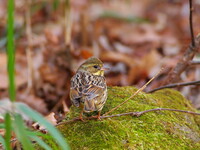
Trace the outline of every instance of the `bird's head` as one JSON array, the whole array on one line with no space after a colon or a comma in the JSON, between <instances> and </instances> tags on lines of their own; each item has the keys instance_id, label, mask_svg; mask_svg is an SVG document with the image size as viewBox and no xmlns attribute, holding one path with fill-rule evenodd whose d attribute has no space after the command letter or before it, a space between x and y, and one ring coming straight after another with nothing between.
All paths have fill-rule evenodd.
<instances>
[{"instance_id":1,"label":"bird's head","mask_svg":"<svg viewBox=\"0 0 200 150\"><path fill-rule=\"evenodd\" d=\"M102 76L104 75L104 71L108 69L104 67L102 61L97 58L93 57L92 57L88 59L79 67L78 71L85 71L90 73L94 75Z\"/></svg>"}]
</instances>

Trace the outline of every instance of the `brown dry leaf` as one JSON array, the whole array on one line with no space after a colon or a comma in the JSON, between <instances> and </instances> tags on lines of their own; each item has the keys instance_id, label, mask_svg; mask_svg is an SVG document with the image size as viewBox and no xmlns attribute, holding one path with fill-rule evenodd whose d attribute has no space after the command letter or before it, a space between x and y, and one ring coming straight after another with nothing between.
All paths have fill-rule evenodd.
<instances>
[{"instance_id":1,"label":"brown dry leaf","mask_svg":"<svg viewBox=\"0 0 200 150\"><path fill-rule=\"evenodd\" d=\"M4 130L6 129L0 129L0 135L3 136L4 136L6 131Z\"/></svg>"},{"instance_id":2,"label":"brown dry leaf","mask_svg":"<svg viewBox=\"0 0 200 150\"><path fill-rule=\"evenodd\" d=\"M48 115L44 117L52 124L55 125L57 124L57 120L55 118L55 114L56 113L52 112Z\"/></svg>"},{"instance_id":3,"label":"brown dry leaf","mask_svg":"<svg viewBox=\"0 0 200 150\"><path fill-rule=\"evenodd\" d=\"M154 28L154 25L148 24L144 24L146 25L135 26L137 25L133 26L127 25L128 26L123 26L123 29L117 29L119 30L118 33L114 33L118 35L114 35L117 36L121 39L121 42L127 45L135 44L150 43L155 43L153 44L158 45L160 42L161 38L158 34Z\"/></svg>"},{"instance_id":4,"label":"brown dry leaf","mask_svg":"<svg viewBox=\"0 0 200 150\"><path fill-rule=\"evenodd\" d=\"M84 50L81 50L81 55L84 59L88 59L90 57L94 55L89 51L87 50L82 49Z\"/></svg>"},{"instance_id":5,"label":"brown dry leaf","mask_svg":"<svg viewBox=\"0 0 200 150\"><path fill-rule=\"evenodd\" d=\"M1 65L0 70L1 71L3 66L6 64L7 64L7 58L6 53L0 53L0 67Z\"/></svg>"},{"instance_id":6,"label":"brown dry leaf","mask_svg":"<svg viewBox=\"0 0 200 150\"><path fill-rule=\"evenodd\" d=\"M7 69L7 58L6 53L0 53L0 89L6 89L8 88L8 84ZM18 87L26 83L27 82L26 75L26 70L20 63L16 62L15 67L16 65L15 69L16 68L15 74L16 82L16 87Z\"/></svg>"},{"instance_id":7,"label":"brown dry leaf","mask_svg":"<svg viewBox=\"0 0 200 150\"><path fill-rule=\"evenodd\" d=\"M59 79L57 75L58 70L54 67L50 67L49 65L45 64L43 64L39 69L40 74L43 81L48 82L52 84L54 84L58 81L56 80Z\"/></svg>"},{"instance_id":8,"label":"brown dry leaf","mask_svg":"<svg viewBox=\"0 0 200 150\"><path fill-rule=\"evenodd\" d=\"M130 85L134 83L136 80L137 79L139 78L140 79L144 77L144 71L138 64L136 65L131 66L128 72L127 79L127 84L125 85Z\"/></svg>"},{"instance_id":9,"label":"brown dry leaf","mask_svg":"<svg viewBox=\"0 0 200 150\"><path fill-rule=\"evenodd\" d=\"M112 75L112 78L108 79L108 83L111 85L131 85L138 76L140 73L138 61L135 57L125 54L117 52L113 52L109 51L110 52L104 52L101 58L104 61L113 62L118 63L116 62L124 63L128 68L128 74L126 75L116 75L114 78ZM112 72L112 67L111 70ZM114 83L111 83L112 82Z\"/></svg>"},{"instance_id":10,"label":"brown dry leaf","mask_svg":"<svg viewBox=\"0 0 200 150\"><path fill-rule=\"evenodd\" d=\"M52 32L52 30L46 29L45 32L46 37L48 41L49 42L53 44L58 44L59 43L59 39L58 34L57 36L55 32ZM54 31L54 30L53 29L53 31Z\"/></svg>"},{"instance_id":11,"label":"brown dry leaf","mask_svg":"<svg viewBox=\"0 0 200 150\"><path fill-rule=\"evenodd\" d=\"M14 132L11 133L12 137L11 135L11 140L9 140L13 142L11 142L11 146L13 149L16 145L16 142L17 140ZM6 130L4 129L0 129L0 135L4 137L6 132ZM0 144L0 149L3 150L1 143Z\"/></svg>"},{"instance_id":12,"label":"brown dry leaf","mask_svg":"<svg viewBox=\"0 0 200 150\"><path fill-rule=\"evenodd\" d=\"M45 119L51 123L52 125L56 125L57 124L57 120L55 118L55 113L53 112L52 111L49 115L45 116ZM37 122L33 124L32 127L36 129L40 129L38 130L45 132L46 133L47 132L45 127L38 124L40 123Z\"/></svg>"},{"instance_id":13,"label":"brown dry leaf","mask_svg":"<svg viewBox=\"0 0 200 150\"><path fill-rule=\"evenodd\" d=\"M149 73L149 71L158 64L160 64L161 60L161 56L160 55L157 51L158 50L151 50L150 53L149 53L142 58L140 62L140 68L141 68L147 72L148 75Z\"/></svg>"},{"instance_id":14,"label":"brown dry leaf","mask_svg":"<svg viewBox=\"0 0 200 150\"><path fill-rule=\"evenodd\" d=\"M0 89L7 89L8 87L8 83L7 74L5 73L0 72Z\"/></svg>"},{"instance_id":15,"label":"brown dry leaf","mask_svg":"<svg viewBox=\"0 0 200 150\"><path fill-rule=\"evenodd\" d=\"M114 50L113 49L113 47L112 47L110 42L109 41L108 37L104 35L100 35L99 38L98 42L99 40L99 47L100 45L101 49L108 51Z\"/></svg>"},{"instance_id":16,"label":"brown dry leaf","mask_svg":"<svg viewBox=\"0 0 200 150\"><path fill-rule=\"evenodd\" d=\"M104 40L101 40L101 44L104 43L106 43L103 45L109 45L110 48L110 42L121 42L119 43L129 46L127 45L131 45L133 47L146 43L151 43L154 47L158 47L162 41L162 36L157 30L154 24L129 24L125 22L120 22L114 21L111 19L103 19L101 20L97 20L95 26L96 24L96 31L95 29L96 34L99 38L100 39L105 33L105 31L107 31L106 34L108 36L104 36Z\"/></svg>"},{"instance_id":17,"label":"brown dry leaf","mask_svg":"<svg viewBox=\"0 0 200 150\"><path fill-rule=\"evenodd\" d=\"M131 54L135 51L129 47L118 42L115 42L114 45L115 49L119 52L127 54Z\"/></svg>"},{"instance_id":18,"label":"brown dry leaf","mask_svg":"<svg viewBox=\"0 0 200 150\"><path fill-rule=\"evenodd\" d=\"M7 64L7 57L5 53L0 53L0 88L2 89L6 89L8 86L7 71L7 66L6 68Z\"/></svg>"},{"instance_id":19,"label":"brown dry leaf","mask_svg":"<svg viewBox=\"0 0 200 150\"><path fill-rule=\"evenodd\" d=\"M0 3L0 20L3 21L4 20L5 22L4 18L5 20L6 8L6 1L1 0Z\"/></svg>"},{"instance_id":20,"label":"brown dry leaf","mask_svg":"<svg viewBox=\"0 0 200 150\"><path fill-rule=\"evenodd\" d=\"M145 79L147 78L151 69L157 65L160 60L160 54L155 50L153 50L149 52L151 53L147 53L144 57L140 59L140 61L137 59L128 55L116 52L104 52L102 58L103 61L116 62L124 63L128 68L128 72L127 75L116 75L109 78L108 76L108 81L107 81L109 85L129 85L133 84L136 80L141 79L139 80ZM112 72L112 67L111 70Z\"/></svg>"},{"instance_id":21,"label":"brown dry leaf","mask_svg":"<svg viewBox=\"0 0 200 150\"><path fill-rule=\"evenodd\" d=\"M100 57L102 61L115 62L122 62L126 64L126 65L130 67L136 64L137 64L137 60L133 57L132 56L117 52L108 51L106 52L102 52L104 53L100 55L102 56Z\"/></svg>"},{"instance_id":22,"label":"brown dry leaf","mask_svg":"<svg viewBox=\"0 0 200 150\"><path fill-rule=\"evenodd\" d=\"M16 80L16 87L18 87L25 84L26 82L27 84L27 74L26 77L24 73L26 73L25 69L24 71L21 70L20 72L20 68L18 72L17 70L15 74Z\"/></svg>"},{"instance_id":23,"label":"brown dry leaf","mask_svg":"<svg viewBox=\"0 0 200 150\"><path fill-rule=\"evenodd\" d=\"M155 50L152 50L144 56L141 60L139 65L135 68L137 71L137 76L141 82L141 80L144 80L150 77L150 78L154 76L156 72L158 72L160 70L161 66L160 63L161 65L161 57L159 53ZM132 77L131 73L130 75L130 79Z\"/></svg>"}]
</instances>

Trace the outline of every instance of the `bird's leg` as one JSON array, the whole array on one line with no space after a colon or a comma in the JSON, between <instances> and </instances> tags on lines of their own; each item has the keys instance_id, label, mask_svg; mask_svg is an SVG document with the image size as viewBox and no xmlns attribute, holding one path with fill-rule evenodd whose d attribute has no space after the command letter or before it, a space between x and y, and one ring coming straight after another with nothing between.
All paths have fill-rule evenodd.
<instances>
[{"instance_id":1,"label":"bird's leg","mask_svg":"<svg viewBox=\"0 0 200 150\"><path fill-rule=\"evenodd\" d=\"M100 119L101 115L101 111L99 111L97 117L98 120L101 120L101 117Z\"/></svg>"},{"instance_id":2,"label":"bird's leg","mask_svg":"<svg viewBox=\"0 0 200 150\"><path fill-rule=\"evenodd\" d=\"M101 110L100 112L99 110L98 115L94 116L91 117L94 118L98 118L96 119L101 120L100 116L101 118L100 114L101 116Z\"/></svg>"},{"instance_id":3,"label":"bird's leg","mask_svg":"<svg viewBox=\"0 0 200 150\"><path fill-rule=\"evenodd\" d=\"M84 108L83 108L80 113L79 118L80 120L84 122L83 118L83 114L84 110L83 112Z\"/></svg>"}]
</instances>

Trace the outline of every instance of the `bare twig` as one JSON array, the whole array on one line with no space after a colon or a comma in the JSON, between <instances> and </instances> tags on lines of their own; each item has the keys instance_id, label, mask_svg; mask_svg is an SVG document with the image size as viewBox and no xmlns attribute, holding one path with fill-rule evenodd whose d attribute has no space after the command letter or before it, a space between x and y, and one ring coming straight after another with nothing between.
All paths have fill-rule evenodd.
<instances>
[{"instance_id":1,"label":"bare twig","mask_svg":"<svg viewBox=\"0 0 200 150\"><path fill-rule=\"evenodd\" d=\"M155 108L157 109L152 109L139 112L132 112L120 114L108 116L102 116L100 117L101 119L114 117L127 116L127 115L136 116L138 117L146 113L156 111L165 111L163 110L168 111L172 111L186 113L194 115L200 115L200 113L199 113L188 111L175 109L163 108Z\"/></svg>"},{"instance_id":2,"label":"bare twig","mask_svg":"<svg viewBox=\"0 0 200 150\"><path fill-rule=\"evenodd\" d=\"M136 91L136 92L123 102L114 108L112 109L108 112L103 115L104 116L108 115L108 114L117 109L127 102L132 98L145 89L147 86L149 84L160 74L163 69L163 67L156 75L149 80L146 84Z\"/></svg>"},{"instance_id":3,"label":"bare twig","mask_svg":"<svg viewBox=\"0 0 200 150\"><path fill-rule=\"evenodd\" d=\"M195 43L193 29L193 22L192 15L193 9L192 0L189 0L190 16L189 14L190 29L191 35L191 39L192 43L191 41L192 44L190 44L194 47L195 47Z\"/></svg>"},{"instance_id":4,"label":"bare twig","mask_svg":"<svg viewBox=\"0 0 200 150\"><path fill-rule=\"evenodd\" d=\"M171 88L184 86L195 85L200 85L200 80L196 81L194 81L182 83L179 83L171 84L159 87L152 90L148 91L148 93L154 92L161 89L167 88Z\"/></svg>"},{"instance_id":5,"label":"bare twig","mask_svg":"<svg viewBox=\"0 0 200 150\"><path fill-rule=\"evenodd\" d=\"M164 85L171 83L173 83L179 81L180 75L182 72L186 70L194 56L197 52L200 46L200 35L198 35L195 39L195 47L191 46L189 46L183 57L177 64L174 68L171 73L168 74L167 78L163 84Z\"/></svg>"},{"instance_id":6,"label":"bare twig","mask_svg":"<svg viewBox=\"0 0 200 150\"><path fill-rule=\"evenodd\" d=\"M163 85L170 84L168 83L173 83L179 81L180 75L183 71L185 71L190 64L191 61L195 55L197 53L200 46L200 35L196 35L198 36L195 38L194 38L192 17L193 8L192 5L192 0L189 0L190 7L189 14L190 12L189 18L190 26L191 38L191 42L190 46L189 46L181 60L180 60L171 72L172 73L169 73L166 79L163 83Z\"/></svg>"},{"instance_id":7,"label":"bare twig","mask_svg":"<svg viewBox=\"0 0 200 150\"><path fill-rule=\"evenodd\" d=\"M173 109L165 108L154 108L156 109L152 109L139 112L132 112L119 114L107 116L101 116L100 119L111 118L115 117L128 116L134 116L138 117L144 114L149 112L160 111L173 111L177 112L190 114L193 115L200 115L200 113L193 112L184 110ZM55 126L57 126L73 122L80 121L80 119L78 118L76 118L68 121L60 122L60 123ZM84 118L84 120L95 120L95 118L93 117L86 117L88 118Z\"/></svg>"},{"instance_id":8,"label":"bare twig","mask_svg":"<svg viewBox=\"0 0 200 150\"><path fill-rule=\"evenodd\" d=\"M71 7L70 0L65 0L65 42L66 46L70 46L71 38Z\"/></svg>"},{"instance_id":9,"label":"bare twig","mask_svg":"<svg viewBox=\"0 0 200 150\"><path fill-rule=\"evenodd\" d=\"M32 56L32 51L31 53L32 45L32 38L31 21L31 17L30 10L31 0L27 0L26 2L27 6L26 13L25 12L26 28L26 35L28 43L27 45L26 52L27 59L28 69L28 84L27 89L28 93L31 92L35 92L34 71Z\"/></svg>"},{"instance_id":10,"label":"bare twig","mask_svg":"<svg viewBox=\"0 0 200 150\"><path fill-rule=\"evenodd\" d=\"M88 7L88 4L86 4L83 9L82 13L80 15L81 31L82 31L81 34L81 38L82 46L88 46L88 33L87 29L89 24L88 21L88 9L87 11Z\"/></svg>"},{"instance_id":11,"label":"bare twig","mask_svg":"<svg viewBox=\"0 0 200 150\"><path fill-rule=\"evenodd\" d=\"M72 27L71 12L71 0L65 0L65 6L64 10L65 8L64 21L65 19L64 25L65 41L65 47L67 59L69 66L68 64L69 70L70 71L72 70L71 67L72 58L71 53L71 33Z\"/></svg>"}]
</instances>

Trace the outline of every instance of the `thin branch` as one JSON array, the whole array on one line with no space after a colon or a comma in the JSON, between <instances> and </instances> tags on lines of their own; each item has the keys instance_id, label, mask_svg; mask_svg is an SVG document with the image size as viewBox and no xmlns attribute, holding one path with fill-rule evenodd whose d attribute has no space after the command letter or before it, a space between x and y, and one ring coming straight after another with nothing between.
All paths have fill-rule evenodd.
<instances>
[{"instance_id":1,"label":"thin branch","mask_svg":"<svg viewBox=\"0 0 200 150\"><path fill-rule=\"evenodd\" d=\"M138 117L146 113L156 111L173 111L177 112L186 113L194 115L200 115L200 113L199 113L188 111L175 109L163 108L155 108L157 109L152 109L139 112L131 112L127 113L119 114L108 116L102 116L100 117L101 119L108 118L116 117L125 116L129 115Z\"/></svg>"},{"instance_id":2,"label":"thin branch","mask_svg":"<svg viewBox=\"0 0 200 150\"><path fill-rule=\"evenodd\" d=\"M64 4L65 8L64 6L65 11L64 18L65 22L64 20L64 26L65 42L65 48L68 64L69 68L69 72L71 72L72 69L71 68L72 64L71 66L72 59L71 52L71 35L72 25L71 10L71 0L65 0Z\"/></svg>"},{"instance_id":3,"label":"thin branch","mask_svg":"<svg viewBox=\"0 0 200 150\"><path fill-rule=\"evenodd\" d=\"M161 89L167 88L171 88L184 86L195 85L200 85L200 80L196 81L194 81L182 83L179 83L171 84L159 87L152 90L148 91L148 93L151 93Z\"/></svg>"},{"instance_id":4,"label":"thin branch","mask_svg":"<svg viewBox=\"0 0 200 150\"><path fill-rule=\"evenodd\" d=\"M189 0L190 9L189 11L190 15L189 19L190 25L191 39L191 43L185 53L181 60L180 60L171 72L171 74L170 72L166 78L166 80L161 84L165 85L167 84L176 82L180 80L180 76L182 72L184 72L191 63L190 63L193 58L198 51L198 50L200 46L200 33L195 39L194 37L193 28L192 15L193 9L192 4L192 0Z\"/></svg>"},{"instance_id":5,"label":"thin branch","mask_svg":"<svg viewBox=\"0 0 200 150\"><path fill-rule=\"evenodd\" d=\"M81 30L82 31L81 34L81 38L82 46L87 46L88 44L88 34L87 30L88 26L88 17L87 10L87 6L85 6L85 7L83 11L80 15ZM89 4L85 4L87 5Z\"/></svg>"},{"instance_id":6,"label":"thin branch","mask_svg":"<svg viewBox=\"0 0 200 150\"><path fill-rule=\"evenodd\" d=\"M65 42L66 46L69 46L71 41L71 7L70 0L65 0Z\"/></svg>"},{"instance_id":7,"label":"thin branch","mask_svg":"<svg viewBox=\"0 0 200 150\"><path fill-rule=\"evenodd\" d=\"M26 54L27 58L28 70L28 84L27 91L29 92L33 92L34 94L35 90L34 73L33 62L31 48L32 50L32 38L31 21L31 16L30 12L31 0L27 0L26 3L27 7L25 15L26 25L26 34L28 45L27 43Z\"/></svg>"},{"instance_id":8,"label":"thin branch","mask_svg":"<svg viewBox=\"0 0 200 150\"><path fill-rule=\"evenodd\" d=\"M195 43L195 47L191 46L191 45L189 46L181 60L180 60L171 72L172 73L169 73L167 77L166 76L166 80L161 84L165 85L171 83L178 82L180 80L180 76L182 72L184 72L191 63L190 63L193 58L198 51L198 50L200 46L200 33L195 39L196 45Z\"/></svg>"},{"instance_id":9,"label":"thin branch","mask_svg":"<svg viewBox=\"0 0 200 150\"><path fill-rule=\"evenodd\" d=\"M190 13L189 17L190 29L191 35L191 39L192 43L191 41L192 44L190 44L194 47L195 47L195 43L193 29L193 18L192 20L193 15L192 17L193 9L192 0L189 0L189 5L190 11L189 9Z\"/></svg>"},{"instance_id":10,"label":"thin branch","mask_svg":"<svg viewBox=\"0 0 200 150\"><path fill-rule=\"evenodd\" d=\"M161 68L161 70L153 77L143 86L139 89L132 95L130 97L120 104L112 109L108 112L103 115L104 116L108 115L108 114L117 109L127 102L132 98L134 97L139 93L144 90L147 86L149 84L162 72L163 68Z\"/></svg>"},{"instance_id":11,"label":"thin branch","mask_svg":"<svg viewBox=\"0 0 200 150\"><path fill-rule=\"evenodd\" d=\"M139 112L132 112L119 114L107 116L101 116L100 119L112 118L114 117L129 116L134 116L138 117L144 114L149 112L160 111L172 111L176 112L185 113L193 115L200 115L200 113L193 112L184 110L173 109L165 108L154 108L156 109L152 109ZM73 122L80 121L80 119L78 118L76 118L68 121L60 122L60 123L55 126L57 126ZM84 118L84 120L95 120L95 118L93 117L86 117L88 118Z\"/></svg>"}]
</instances>

